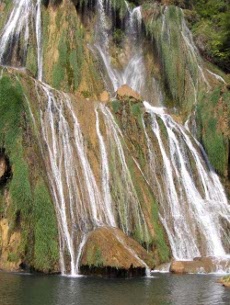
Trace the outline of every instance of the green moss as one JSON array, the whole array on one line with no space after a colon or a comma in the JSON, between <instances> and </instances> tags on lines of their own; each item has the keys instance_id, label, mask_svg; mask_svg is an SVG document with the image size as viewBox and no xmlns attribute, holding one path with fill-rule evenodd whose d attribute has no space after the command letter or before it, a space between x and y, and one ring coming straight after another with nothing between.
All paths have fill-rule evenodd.
<instances>
[{"instance_id":1,"label":"green moss","mask_svg":"<svg viewBox=\"0 0 230 305\"><path fill-rule=\"evenodd\" d=\"M230 108L229 104L230 96L228 92L222 95L219 87L213 91L208 93L203 93L199 95L199 101L197 109L197 113L198 133L200 140L204 146L207 153L210 161L216 170L220 175L225 176L227 172L228 164L228 140L227 133L223 131L224 126L226 126L222 124L228 124Z\"/></svg>"},{"instance_id":2,"label":"green moss","mask_svg":"<svg viewBox=\"0 0 230 305\"><path fill-rule=\"evenodd\" d=\"M122 106L121 102L117 100L113 100L115 101L112 101L112 108L114 113L115 113L119 112Z\"/></svg>"},{"instance_id":3,"label":"green moss","mask_svg":"<svg viewBox=\"0 0 230 305\"><path fill-rule=\"evenodd\" d=\"M153 243L153 244L156 248L158 250L159 256L161 263L168 262L170 258L170 249L166 242L166 236L163 229L161 222L160 224L159 216L158 205L157 203L153 198L151 208L152 206L152 216L154 227L155 233L155 237Z\"/></svg>"},{"instance_id":4,"label":"green moss","mask_svg":"<svg viewBox=\"0 0 230 305\"><path fill-rule=\"evenodd\" d=\"M11 262L18 262L19 258L18 254L16 253L11 252L11 254L10 252L7 258L8 261Z\"/></svg>"},{"instance_id":5,"label":"green moss","mask_svg":"<svg viewBox=\"0 0 230 305\"><path fill-rule=\"evenodd\" d=\"M34 47L30 45L29 44L28 53L27 51L26 67L27 67L29 71L31 71L34 76L36 75L37 69L37 60Z\"/></svg>"},{"instance_id":6,"label":"green moss","mask_svg":"<svg viewBox=\"0 0 230 305\"><path fill-rule=\"evenodd\" d=\"M131 113L136 117L137 117L142 114L141 108L141 104L139 103L132 104L131 102Z\"/></svg>"},{"instance_id":7,"label":"green moss","mask_svg":"<svg viewBox=\"0 0 230 305\"><path fill-rule=\"evenodd\" d=\"M89 249L88 248L87 255L87 265L92 266L98 267L102 267L104 265L103 261L102 252L101 254L101 249L97 247L93 247Z\"/></svg>"},{"instance_id":8,"label":"green moss","mask_svg":"<svg viewBox=\"0 0 230 305\"><path fill-rule=\"evenodd\" d=\"M28 144L25 139L25 134L30 137L34 136L28 133L30 129L28 125L26 104L24 98L23 90L19 82L4 75L0 80L0 112L1 116L0 123L0 147L4 148L6 153L9 158L12 170L12 178L7 186L11 202L6 212L6 216L9 222L11 232L16 228L20 230L22 237L19 252L16 254L24 259L29 264L42 271L52 268L54 264L58 260L57 241L57 225L55 219L55 212L50 199L48 191L43 181L39 164L31 171L27 157ZM37 176L40 176L39 182L35 181Z\"/></svg>"},{"instance_id":9,"label":"green moss","mask_svg":"<svg viewBox=\"0 0 230 305\"><path fill-rule=\"evenodd\" d=\"M166 11L159 7L154 10L158 10L158 14L153 14L152 18L144 19L146 30L150 37L152 37L154 47L155 47L160 61L163 74L163 79L165 88L165 92L169 97L166 99L173 101L174 105L186 111L190 111L195 99L194 94L194 86L196 86L199 75L198 63L199 61L199 56L194 54L193 50L188 46L182 33L183 31L183 16L181 10L174 6L168 6Z\"/></svg>"},{"instance_id":10,"label":"green moss","mask_svg":"<svg viewBox=\"0 0 230 305\"><path fill-rule=\"evenodd\" d=\"M34 219L35 223L34 230L34 240L35 243L34 248L34 262L35 260L34 268L45 271L52 269L57 262L59 258L58 242L57 237L58 237L57 226L56 218L54 208L47 188L42 180L36 184L34 195Z\"/></svg>"},{"instance_id":11,"label":"green moss","mask_svg":"<svg viewBox=\"0 0 230 305\"><path fill-rule=\"evenodd\" d=\"M220 96L220 88L216 88L212 93L212 94L210 98L211 102L212 102L212 106L216 106L217 102L218 103Z\"/></svg>"}]
</instances>

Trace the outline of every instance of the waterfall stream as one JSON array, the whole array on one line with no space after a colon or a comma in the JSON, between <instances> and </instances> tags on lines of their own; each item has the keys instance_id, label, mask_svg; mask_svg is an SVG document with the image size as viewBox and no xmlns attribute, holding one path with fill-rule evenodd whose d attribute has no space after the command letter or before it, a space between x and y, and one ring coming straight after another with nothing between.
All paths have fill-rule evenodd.
<instances>
[{"instance_id":1,"label":"waterfall stream","mask_svg":"<svg viewBox=\"0 0 230 305\"><path fill-rule=\"evenodd\" d=\"M12 65L15 61L12 57L18 57L17 53L21 48L20 54L20 58L15 59L19 62L20 67L25 65L26 57L28 49L29 44L29 40L32 35L31 22L34 26L36 30L37 52L37 65L38 69L37 76L38 80L42 80L42 43L41 20L41 0L13 0L13 8L11 13L4 27L1 32L0 37L0 63L3 65ZM20 46L18 50L17 48Z\"/></svg>"},{"instance_id":2,"label":"waterfall stream","mask_svg":"<svg viewBox=\"0 0 230 305\"><path fill-rule=\"evenodd\" d=\"M225 251L222 244L222 240L224 229L220 219L226 218L229 223L230 208L227 202L227 199L218 177L207 162L207 158L202 149L199 153L200 145L196 148L196 141L178 124L168 115L158 108L152 107L149 103L144 102L146 111L151 114L152 126L152 130L157 139L163 162L163 183L168 207L165 204L161 188L157 190L161 195L159 199L162 205L162 209L161 218L167 232L170 242L174 257L181 260L186 259L191 259L198 256L225 256ZM169 151L167 152L159 126L158 119L162 121L167 133L167 146ZM153 159L156 163L156 158L150 149L150 160ZM195 179L197 179L200 183L200 188L196 185ZM194 171L198 175L194 178ZM158 189L160 184L157 183ZM155 149L152 145L151 149ZM198 240L198 235L201 240ZM191 171L193 161L193 168Z\"/></svg>"}]
</instances>

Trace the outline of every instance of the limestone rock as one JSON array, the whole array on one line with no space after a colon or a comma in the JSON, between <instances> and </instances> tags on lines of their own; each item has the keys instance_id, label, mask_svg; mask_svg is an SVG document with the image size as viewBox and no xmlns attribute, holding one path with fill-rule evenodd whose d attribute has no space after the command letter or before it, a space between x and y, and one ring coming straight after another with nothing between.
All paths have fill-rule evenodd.
<instances>
[{"instance_id":1,"label":"limestone rock","mask_svg":"<svg viewBox=\"0 0 230 305\"><path fill-rule=\"evenodd\" d=\"M109 93L107 91L103 91L100 95L100 100L102 103L106 103L109 102L110 98Z\"/></svg>"},{"instance_id":2,"label":"limestone rock","mask_svg":"<svg viewBox=\"0 0 230 305\"><path fill-rule=\"evenodd\" d=\"M192 261L174 261L171 263L170 270L173 273L180 274L195 273L193 274L200 273L209 273L216 272L221 269L222 270L229 270L230 266L230 259L226 258L219 259L212 257L198 257L200 258L196 258Z\"/></svg>"},{"instance_id":3,"label":"limestone rock","mask_svg":"<svg viewBox=\"0 0 230 305\"><path fill-rule=\"evenodd\" d=\"M87 274L92 273L97 274L105 274L111 276L126 276L145 275L145 263L151 268L153 268L154 263L151 255L137 242L124 234L121 230L114 228L103 227L92 231L88 237L87 241L82 254L81 265L81 272Z\"/></svg>"},{"instance_id":4,"label":"limestone rock","mask_svg":"<svg viewBox=\"0 0 230 305\"><path fill-rule=\"evenodd\" d=\"M118 90L117 89L116 96L118 100L123 100L130 99L136 101L141 101L142 99L140 95L141 94L139 94L127 85L125 85L121 86Z\"/></svg>"}]
</instances>

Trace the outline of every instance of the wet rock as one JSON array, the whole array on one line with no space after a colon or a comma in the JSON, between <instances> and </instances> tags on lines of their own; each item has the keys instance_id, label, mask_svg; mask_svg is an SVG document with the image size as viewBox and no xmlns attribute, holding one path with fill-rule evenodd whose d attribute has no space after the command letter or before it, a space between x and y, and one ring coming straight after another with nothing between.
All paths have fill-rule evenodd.
<instances>
[{"instance_id":1,"label":"wet rock","mask_svg":"<svg viewBox=\"0 0 230 305\"><path fill-rule=\"evenodd\" d=\"M103 274L109 276L123 277L130 276L144 276L146 264L151 268L155 267L152 257L138 242L127 236L120 230L115 228L102 227L104 228L99 228L90 233L82 254L81 265L81 272L84 274Z\"/></svg>"},{"instance_id":2,"label":"wet rock","mask_svg":"<svg viewBox=\"0 0 230 305\"><path fill-rule=\"evenodd\" d=\"M128 99L135 102L138 102L142 100L141 96L135 91L127 85L123 85L117 90L116 95L117 99L123 101Z\"/></svg>"},{"instance_id":3,"label":"wet rock","mask_svg":"<svg viewBox=\"0 0 230 305\"><path fill-rule=\"evenodd\" d=\"M108 103L110 99L109 93L107 91L103 91L100 95L100 101L103 103Z\"/></svg>"},{"instance_id":4,"label":"wet rock","mask_svg":"<svg viewBox=\"0 0 230 305\"><path fill-rule=\"evenodd\" d=\"M230 269L230 259L226 257L227 258L203 257L198 257L191 261L173 261L171 264L170 268L170 272L178 274L182 274L193 273L195 274L200 273L212 273L217 272L221 270L225 271L229 271Z\"/></svg>"},{"instance_id":5,"label":"wet rock","mask_svg":"<svg viewBox=\"0 0 230 305\"><path fill-rule=\"evenodd\" d=\"M223 277L217 281L219 282L217 283L221 283L223 286L228 287L230 288L230 275Z\"/></svg>"}]
</instances>

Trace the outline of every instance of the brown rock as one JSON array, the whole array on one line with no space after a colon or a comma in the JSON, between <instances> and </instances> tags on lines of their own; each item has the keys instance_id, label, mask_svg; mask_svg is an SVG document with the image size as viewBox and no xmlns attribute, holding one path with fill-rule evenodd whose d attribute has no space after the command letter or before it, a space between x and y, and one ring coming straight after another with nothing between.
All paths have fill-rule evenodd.
<instances>
[{"instance_id":1,"label":"brown rock","mask_svg":"<svg viewBox=\"0 0 230 305\"><path fill-rule=\"evenodd\" d=\"M0 158L0 179L4 176L7 170L7 164L5 158L1 157Z\"/></svg>"},{"instance_id":2,"label":"brown rock","mask_svg":"<svg viewBox=\"0 0 230 305\"><path fill-rule=\"evenodd\" d=\"M137 101L141 101L142 99L140 95L127 85L125 85L121 86L118 90L117 89L116 96L118 100L122 100L131 99Z\"/></svg>"},{"instance_id":3,"label":"brown rock","mask_svg":"<svg viewBox=\"0 0 230 305\"><path fill-rule=\"evenodd\" d=\"M184 262L178 261L173 261L170 267L170 272L180 274L186 273L185 270L185 266Z\"/></svg>"},{"instance_id":4,"label":"brown rock","mask_svg":"<svg viewBox=\"0 0 230 305\"><path fill-rule=\"evenodd\" d=\"M82 254L81 265L81 271L84 273L98 273L102 273L116 272L115 276L119 276L123 270L123 274L130 276L131 275L143 275L145 272L146 263L151 268L154 266L152 257L138 242L127 236L120 230L116 228L103 227L92 231L88 237L85 247ZM103 269L108 271L107 272L103 272Z\"/></svg>"},{"instance_id":5,"label":"brown rock","mask_svg":"<svg viewBox=\"0 0 230 305\"><path fill-rule=\"evenodd\" d=\"M103 103L108 103L110 99L109 93L107 91L103 91L100 95L100 101Z\"/></svg>"},{"instance_id":6,"label":"brown rock","mask_svg":"<svg viewBox=\"0 0 230 305\"><path fill-rule=\"evenodd\" d=\"M171 263L170 270L173 273L179 274L192 273L196 274L197 273L206 273L217 272L219 269L226 270L230 268L230 259L227 258L217 259L213 257L198 257L191 261L174 261Z\"/></svg>"}]
</instances>

